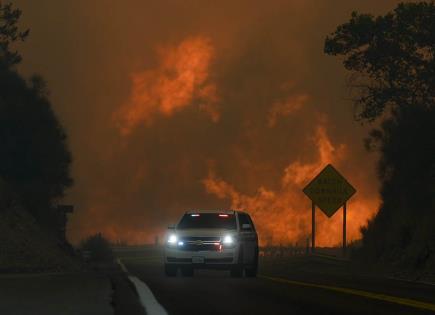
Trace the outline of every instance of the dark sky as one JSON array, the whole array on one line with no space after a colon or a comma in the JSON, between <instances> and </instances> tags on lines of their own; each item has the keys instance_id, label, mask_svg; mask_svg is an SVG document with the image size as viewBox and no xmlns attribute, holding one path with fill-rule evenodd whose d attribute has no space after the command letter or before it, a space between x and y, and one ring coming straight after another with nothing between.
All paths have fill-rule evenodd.
<instances>
[{"instance_id":1,"label":"dark sky","mask_svg":"<svg viewBox=\"0 0 435 315\"><path fill-rule=\"evenodd\" d=\"M151 241L188 209L243 208L252 214L260 232L261 242L283 243L302 241L308 236L310 224L310 203L300 190L327 163L333 163L358 190L349 205L349 235L352 240L359 236L359 227L376 212L378 204L378 185L375 174L375 156L364 151L363 140L370 126L362 126L353 120L353 111L344 71L339 59L323 55L323 40L338 24L346 22L353 10L381 15L393 9L398 1L347 0L323 1L225 1L157 0L99 1L18 0L12 2L23 10L22 25L32 29L28 41L20 46L24 59L19 71L26 75L38 72L47 80L54 109L67 130L74 161L72 170L76 185L67 193L66 201L77 206L68 226L68 235L73 242L100 230L112 239L139 243ZM339 243L341 212L328 221L319 211L318 245Z\"/></svg>"}]
</instances>

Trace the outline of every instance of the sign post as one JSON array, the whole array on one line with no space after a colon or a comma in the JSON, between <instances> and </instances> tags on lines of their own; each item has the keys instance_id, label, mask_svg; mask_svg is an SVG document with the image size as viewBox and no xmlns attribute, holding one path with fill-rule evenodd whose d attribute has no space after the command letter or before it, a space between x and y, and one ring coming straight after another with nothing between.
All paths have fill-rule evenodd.
<instances>
[{"instance_id":1,"label":"sign post","mask_svg":"<svg viewBox=\"0 0 435 315\"><path fill-rule=\"evenodd\" d=\"M313 201L312 204L312 241L311 252L314 253L315 251L315 205Z\"/></svg>"},{"instance_id":2,"label":"sign post","mask_svg":"<svg viewBox=\"0 0 435 315\"><path fill-rule=\"evenodd\" d=\"M343 255L346 251L346 223L347 207L346 202L356 193L356 189L329 163L302 191L312 200L312 252L315 252L315 206L319 207L329 218L333 216L340 207L343 207Z\"/></svg>"},{"instance_id":3,"label":"sign post","mask_svg":"<svg viewBox=\"0 0 435 315\"><path fill-rule=\"evenodd\" d=\"M343 206L343 256L345 256L346 252L347 243L346 238L346 206L347 202L345 202Z\"/></svg>"}]
</instances>

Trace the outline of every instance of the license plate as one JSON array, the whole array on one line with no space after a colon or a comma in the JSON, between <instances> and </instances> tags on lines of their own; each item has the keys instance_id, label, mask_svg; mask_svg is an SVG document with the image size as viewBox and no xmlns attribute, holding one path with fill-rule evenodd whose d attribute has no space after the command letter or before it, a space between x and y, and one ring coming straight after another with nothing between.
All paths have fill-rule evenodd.
<instances>
[{"instance_id":1,"label":"license plate","mask_svg":"<svg viewBox=\"0 0 435 315\"><path fill-rule=\"evenodd\" d=\"M192 263L199 263L197 264L201 263L204 263L204 257L198 256L193 256L192 259Z\"/></svg>"}]
</instances>

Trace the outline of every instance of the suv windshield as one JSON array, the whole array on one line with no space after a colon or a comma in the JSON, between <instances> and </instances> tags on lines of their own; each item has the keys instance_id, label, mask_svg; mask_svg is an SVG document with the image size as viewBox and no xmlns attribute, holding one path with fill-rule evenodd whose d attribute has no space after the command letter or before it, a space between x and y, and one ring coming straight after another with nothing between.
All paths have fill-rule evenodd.
<instances>
[{"instance_id":1,"label":"suv windshield","mask_svg":"<svg viewBox=\"0 0 435 315\"><path fill-rule=\"evenodd\" d=\"M177 229L236 229L236 220L234 214L207 213L199 213L197 214L193 213L191 214L185 214L178 225L177 224Z\"/></svg>"}]
</instances>

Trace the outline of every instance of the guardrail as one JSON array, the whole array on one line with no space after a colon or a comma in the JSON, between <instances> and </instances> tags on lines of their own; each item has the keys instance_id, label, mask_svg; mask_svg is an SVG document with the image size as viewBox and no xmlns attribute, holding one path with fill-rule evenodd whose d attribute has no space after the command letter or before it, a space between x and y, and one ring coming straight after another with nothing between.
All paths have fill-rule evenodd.
<instances>
[{"instance_id":1,"label":"guardrail","mask_svg":"<svg viewBox=\"0 0 435 315\"><path fill-rule=\"evenodd\" d=\"M298 246L262 246L259 250L260 257L274 257L278 258L283 257L311 256L313 256L328 258L342 260L347 260L342 255L342 251L341 247L323 247L316 248L316 252L312 253L310 248L306 247Z\"/></svg>"}]
</instances>

